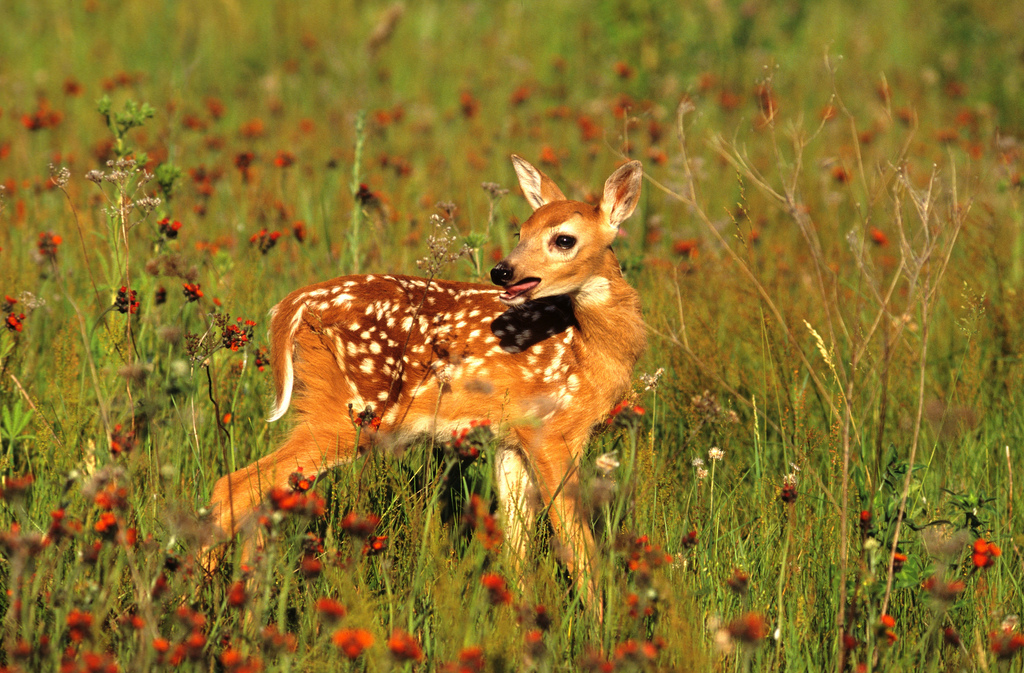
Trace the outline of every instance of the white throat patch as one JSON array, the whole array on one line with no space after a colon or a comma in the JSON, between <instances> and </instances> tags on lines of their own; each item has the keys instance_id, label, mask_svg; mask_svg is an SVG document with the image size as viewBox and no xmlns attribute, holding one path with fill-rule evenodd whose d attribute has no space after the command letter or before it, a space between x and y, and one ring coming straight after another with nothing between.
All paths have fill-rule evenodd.
<instances>
[{"instance_id":1,"label":"white throat patch","mask_svg":"<svg viewBox=\"0 0 1024 673\"><path fill-rule=\"evenodd\" d=\"M607 303L610 297L610 281L606 278L602 276L595 276L586 281L581 287L575 298L576 303L581 305L598 306Z\"/></svg>"}]
</instances>

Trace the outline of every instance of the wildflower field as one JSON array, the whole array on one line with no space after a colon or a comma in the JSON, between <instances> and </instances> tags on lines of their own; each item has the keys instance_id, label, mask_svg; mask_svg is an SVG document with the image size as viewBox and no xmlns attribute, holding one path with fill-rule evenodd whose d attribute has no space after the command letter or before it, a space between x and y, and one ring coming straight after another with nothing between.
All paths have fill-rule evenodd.
<instances>
[{"instance_id":1,"label":"wildflower field","mask_svg":"<svg viewBox=\"0 0 1024 673\"><path fill-rule=\"evenodd\" d=\"M0 509L0 671L1022 671L1024 662L1024 360L1024 4L961 0L665 3L642 0L575 2L121 2L39 0L4 4L0 26ZM206 511L214 481L278 447L289 421L265 422L274 395L266 332L269 308L298 287L351 273L420 273L417 261L443 262L439 278L485 282L530 213L508 158L514 152L541 168L574 200L597 202L604 179L627 157L645 165L641 201L615 246L625 276L642 297L649 344L631 393L590 443L579 467L601 559L593 570L604 611L579 594L543 517L521 568L509 556L496 503L493 452L503 428L488 414L450 438L375 451L323 476L296 474L261 509L258 553L219 540ZM363 410L332 409L360 425L374 422Z\"/></svg>"}]
</instances>

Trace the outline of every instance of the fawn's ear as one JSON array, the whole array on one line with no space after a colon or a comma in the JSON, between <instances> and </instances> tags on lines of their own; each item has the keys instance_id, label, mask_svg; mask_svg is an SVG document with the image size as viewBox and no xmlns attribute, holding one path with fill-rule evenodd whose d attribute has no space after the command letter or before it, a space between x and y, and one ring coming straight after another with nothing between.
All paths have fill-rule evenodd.
<instances>
[{"instance_id":1,"label":"fawn's ear","mask_svg":"<svg viewBox=\"0 0 1024 673\"><path fill-rule=\"evenodd\" d=\"M547 203L566 200L565 196L554 182L544 174L524 159L516 155L512 155L511 158L522 189L527 200L535 211Z\"/></svg>"},{"instance_id":2,"label":"fawn's ear","mask_svg":"<svg viewBox=\"0 0 1024 673\"><path fill-rule=\"evenodd\" d=\"M643 171L640 161L630 161L619 168L606 181L600 207L612 229L618 229L619 225L632 214L636 206L640 195Z\"/></svg>"}]
</instances>

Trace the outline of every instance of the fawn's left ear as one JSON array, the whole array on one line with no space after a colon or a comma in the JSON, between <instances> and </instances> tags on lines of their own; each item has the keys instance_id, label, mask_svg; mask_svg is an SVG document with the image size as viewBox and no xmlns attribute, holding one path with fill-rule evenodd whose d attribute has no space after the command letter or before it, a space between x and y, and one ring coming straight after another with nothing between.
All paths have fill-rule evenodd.
<instances>
[{"instance_id":1,"label":"fawn's left ear","mask_svg":"<svg viewBox=\"0 0 1024 673\"><path fill-rule=\"evenodd\" d=\"M600 205L600 209L607 219L609 226L613 229L618 229L619 225L632 214L636 206L640 195L643 171L641 161L630 161L622 166L611 175L605 183L603 196Z\"/></svg>"},{"instance_id":2,"label":"fawn's left ear","mask_svg":"<svg viewBox=\"0 0 1024 673\"><path fill-rule=\"evenodd\" d=\"M565 200L565 196L554 182L544 174L524 159L516 155L512 155L511 158L522 189L526 198L534 210L548 203Z\"/></svg>"}]
</instances>

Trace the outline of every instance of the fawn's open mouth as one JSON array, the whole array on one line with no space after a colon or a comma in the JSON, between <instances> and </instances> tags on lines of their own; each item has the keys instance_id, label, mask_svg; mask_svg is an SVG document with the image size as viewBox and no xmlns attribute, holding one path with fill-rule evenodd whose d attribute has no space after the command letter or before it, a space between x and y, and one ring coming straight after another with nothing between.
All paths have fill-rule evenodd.
<instances>
[{"instance_id":1,"label":"fawn's open mouth","mask_svg":"<svg viewBox=\"0 0 1024 673\"><path fill-rule=\"evenodd\" d=\"M513 285L505 287L505 291L499 295L499 299L505 302L512 302L534 288L541 282L539 278L527 278Z\"/></svg>"}]
</instances>

